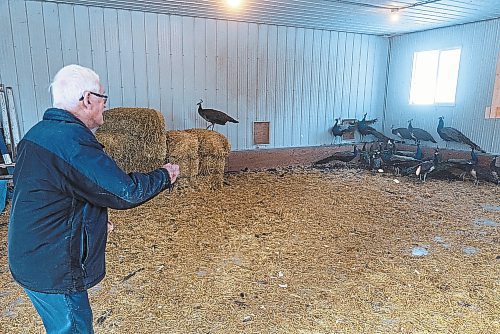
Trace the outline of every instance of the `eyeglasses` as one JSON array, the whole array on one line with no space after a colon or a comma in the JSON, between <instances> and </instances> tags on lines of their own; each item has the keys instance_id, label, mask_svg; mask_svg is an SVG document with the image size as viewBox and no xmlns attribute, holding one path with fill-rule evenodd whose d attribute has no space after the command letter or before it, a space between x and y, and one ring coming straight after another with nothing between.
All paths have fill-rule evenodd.
<instances>
[{"instance_id":1,"label":"eyeglasses","mask_svg":"<svg viewBox=\"0 0 500 334\"><path fill-rule=\"evenodd\" d=\"M90 91L88 91L89 93L98 97L100 97L104 99L104 103L106 103L108 98L108 96L106 95L101 94ZM84 97L83 95L79 100L79 101L83 101Z\"/></svg>"}]
</instances>

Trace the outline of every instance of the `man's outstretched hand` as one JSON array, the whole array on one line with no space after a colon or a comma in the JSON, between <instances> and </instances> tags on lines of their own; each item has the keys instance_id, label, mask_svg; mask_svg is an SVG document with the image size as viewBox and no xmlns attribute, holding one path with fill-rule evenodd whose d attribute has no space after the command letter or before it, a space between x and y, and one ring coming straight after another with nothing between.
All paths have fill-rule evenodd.
<instances>
[{"instance_id":1,"label":"man's outstretched hand","mask_svg":"<svg viewBox=\"0 0 500 334\"><path fill-rule=\"evenodd\" d=\"M179 165L173 164L168 163L164 165L161 167L165 169L168 171L170 178L170 182L171 184L175 183L176 180L180 173Z\"/></svg>"}]
</instances>

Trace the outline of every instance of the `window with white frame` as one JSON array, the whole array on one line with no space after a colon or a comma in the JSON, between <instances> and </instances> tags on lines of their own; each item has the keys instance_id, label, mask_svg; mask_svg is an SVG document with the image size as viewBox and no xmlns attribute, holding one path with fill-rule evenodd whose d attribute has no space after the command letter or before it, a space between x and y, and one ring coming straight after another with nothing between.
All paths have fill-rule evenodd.
<instances>
[{"instance_id":1,"label":"window with white frame","mask_svg":"<svg viewBox=\"0 0 500 334\"><path fill-rule=\"evenodd\" d=\"M454 104L457 84L461 50L457 49L424 51L414 53L412 77L410 95L410 104L419 105L442 104Z\"/></svg>"}]
</instances>

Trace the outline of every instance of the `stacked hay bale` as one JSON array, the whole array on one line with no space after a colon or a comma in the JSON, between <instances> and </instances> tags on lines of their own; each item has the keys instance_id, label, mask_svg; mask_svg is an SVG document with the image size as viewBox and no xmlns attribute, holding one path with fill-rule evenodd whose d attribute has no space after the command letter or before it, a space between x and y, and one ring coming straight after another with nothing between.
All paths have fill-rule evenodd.
<instances>
[{"instance_id":1,"label":"stacked hay bale","mask_svg":"<svg viewBox=\"0 0 500 334\"><path fill-rule=\"evenodd\" d=\"M121 168L127 172L148 172L157 168L164 164L166 153L166 145L165 122L163 115L157 110L145 108L115 108L106 111L104 115L105 121L96 133L97 139L105 146L105 150L118 164Z\"/></svg>"},{"instance_id":2,"label":"stacked hay bale","mask_svg":"<svg viewBox=\"0 0 500 334\"><path fill-rule=\"evenodd\" d=\"M199 164L198 151L199 147L198 138L194 135L185 131L166 131L166 162L179 165L181 173L177 182L179 186L191 185L194 178L198 175L199 169Z\"/></svg>"},{"instance_id":3,"label":"stacked hay bale","mask_svg":"<svg viewBox=\"0 0 500 334\"><path fill-rule=\"evenodd\" d=\"M190 129L185 131L195 136L198 141L198 157L199 161L198 182L199 185L207 184L211 189L218 189L222 187L226 158L230 150L230 144L225 136L215 131L203 129Z\"/></svg>"},{"instance_id":4,"label":"stacked hay bale","mask_svg":"<svg viewBox=\"0 0 500 334\"><path fill-rule=\"evenodd\" d=\"M119 167L125 170L127 158L126 155L126 141L128 140L127 135L122 134L118 133L112 134L114 133L104 132L99 131L95 134L98 140L104 147L105 152L113 158L117 163Z\"/></svg>"}]
</instances>

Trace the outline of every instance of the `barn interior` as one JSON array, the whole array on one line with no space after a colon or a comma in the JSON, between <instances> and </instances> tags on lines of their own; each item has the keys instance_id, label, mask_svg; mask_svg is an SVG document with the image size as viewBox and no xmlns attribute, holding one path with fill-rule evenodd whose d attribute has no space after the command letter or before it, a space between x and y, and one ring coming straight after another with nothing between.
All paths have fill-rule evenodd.
<instances>
[{"instance_id":1,"label":"barn interior","mask_svg":"<svg viewBox=\"0 0 500 334\"><path fill-rule=\"evenodd\" d=\"M0 216L0 333L44 333L44 326L22 288L12 279L7 258L7 243L17 144L53 104L48 88L56 72L65 65L79 64L96 70L109 96L104 124L94 135L125 172L148 172L168 162L180 165L181 175L174 187L132 210L109 210L115 227L107 238L106 278L89 291L97 333L500 333L500 186L500 7L496 0L467 1L459 0L240 0L173 1L147 0L6 0L0 2L0 101L3 136L7 149L1 179L5 208Z\"/></svg>"}]
</instances>

